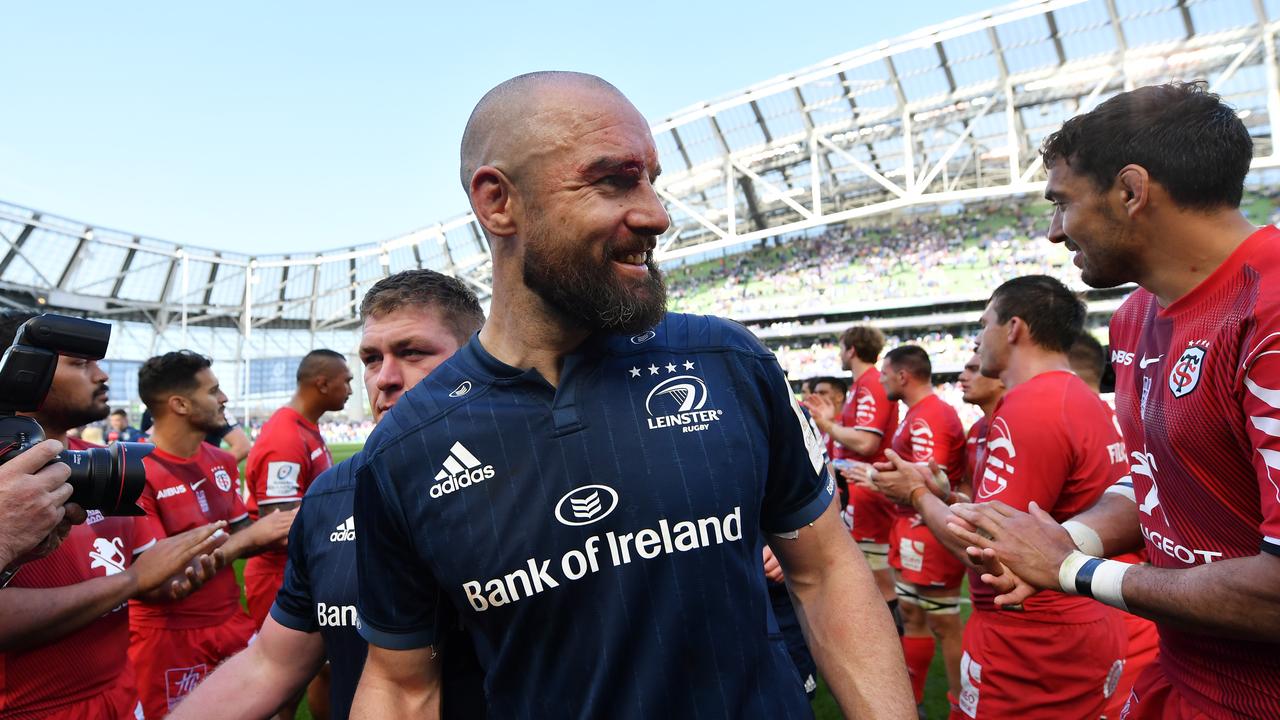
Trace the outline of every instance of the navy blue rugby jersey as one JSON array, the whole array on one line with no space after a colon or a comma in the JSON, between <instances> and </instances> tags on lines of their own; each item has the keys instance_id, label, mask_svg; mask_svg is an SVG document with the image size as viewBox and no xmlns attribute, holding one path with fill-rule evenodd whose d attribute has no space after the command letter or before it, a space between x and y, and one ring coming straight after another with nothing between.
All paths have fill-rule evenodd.
<instances>
[{"instance_id":1,"label":"navy blue rugby jersey","mask_svg":"<svg viewBox=\"0 0 1280 720\"><path fill-rule=\"evenodd\" d=\"M720 318L671 314L655 329L636 336L597 334L565 359L558 389L535 372L506 366L483 349L477 337L406 394L372 434L357 473L356 516L361 634L374 645L402 650L433 644L456 615L471 634L485 675L486 698L493 717L509 718L787 718L812 717L803 689L776 629L762 570L761 533L786 534L815 520L830 504L834 491L818 431L792 396L776 359L744 327Z\"/></svg>"},{"instance_id":2,"label":"navy blue rugby jersey","mask_svg":"<svg viewBox=\"0 0 1280 720\"><path fill-rule=\"evenodd\" d=\"M305 633L321 632L331 669L330 700L332 718L347 719L367 654L367 643L357 632L360 622L356 608L356 527L353 515L356 455L324 472L310 485L290 531L288 557L283 584L271 609L271 616L281 625ZM456 626L444 628L441 655L444 686L443 717L447 720L482 720L485 716L481 671L470 643L461 629Z\"/></svg>"}]
</instances>

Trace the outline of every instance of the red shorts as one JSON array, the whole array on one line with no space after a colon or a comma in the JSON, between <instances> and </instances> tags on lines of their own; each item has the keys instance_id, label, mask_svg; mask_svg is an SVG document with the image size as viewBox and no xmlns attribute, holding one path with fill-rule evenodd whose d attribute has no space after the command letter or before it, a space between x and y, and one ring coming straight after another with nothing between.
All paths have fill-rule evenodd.
<instances>
[{"instance_id":1,"label":"red shorts","mask_svg":"<svg viewBox=\"0 0 1280 720\"><path fill-rule=\"evenodd\" d=\"M3 715L11 720L95 720L144 720L142 707L138 698L138 693L130 673L122 674L114 684L102 691L86 698L76 700L62 707L51 711L43 710L28 713L22 712Z\"/></svg>"},{"instance_id":2,"label":"red shorts","mask_svg":"<svg viewBox=\"0 0 1280 720\"><path fill-rule=\"evenodd\" d=\"M957 588L961 585L965 572L965 566L935 537L930 529L915 516L898 516L894 525L889 548L889 564L897 571L902 581L926 588Z\"/></svg>"},{"instance_id":3,"label":"red shorts","mask_svg":"<svg viewBox=\"0 0 1280 720\"><path fill-rule=\"evenodd\" d=\"M853 520L851 534L855 541L885 544L889 543L891 532L896 515L892 503L882 495L851 484L849 488L850 494L849 504L852 508Z\"/></svg>"},{"instance_id":4,"label":"red shorts","mask_svg":"<svg viewBox=\"0 0 1280 720\"><path fill-rule=\"evenodd\" d=\"M283 582L283 570L264 572L255 572L251 571L252 566L247 564L243 575L248 611L257 629L261 628Z\"/></svg>"},{"instance_id":5,"label":"red shorts","mask_svg":"<svg viewBox=\"0 0 1280 720\"><path fill-rule=\"evenodd\" d=\"M1154 622L1122 611L1121 616L1127 632L1128 642L1124 668L1116 689L1107 705L1106 717L1112 720L1119 718L1137 679L1144 673L1147 667L1155 663L1158 655L1159 636Z\"/></svg>"},{"instance_id":6,"label":"red shorts","mask_svg":"<svg viewBox=\"0 0 1280 720\"><path fill-rule=\"evenodd\" d=\"M1009 611L977 611L972 614L964 630L960 696L950 715L951 720L990 720L1056 718L1073 719L1100 718L1107 703L1108 678L1118 679L1125 648L1124 627L1118 613L1107 613L1104 618L1090 623L1060 624L1029 620Z\"/></svg>"},{"instance_id":7,"label":"red shorts","mask_svg":"<svg viewBox=\"0 0 1280 720\"><path fill-rule=\"evenodd\" d=\"M129 655L135 669L139 694L148 720L157 720L163 717L210 672L225 659L245 648L254 634L253 620L241 612L237 612L221 624L204 628L174 629L132 625Z\"/></svg>"},{"instance_id":8,"label":"red shorts","mask_svg":"<svg viewBox=\"0 0 1280 720\"><path fill-rule=\"evenodd\" d=\"M1167 680L1158 663L1152 663L1138 676L1127 703L1119 716L1120 720L1212 720L1213 716L1203 713L1184 698Z\"/></svg>"}]
</instances>

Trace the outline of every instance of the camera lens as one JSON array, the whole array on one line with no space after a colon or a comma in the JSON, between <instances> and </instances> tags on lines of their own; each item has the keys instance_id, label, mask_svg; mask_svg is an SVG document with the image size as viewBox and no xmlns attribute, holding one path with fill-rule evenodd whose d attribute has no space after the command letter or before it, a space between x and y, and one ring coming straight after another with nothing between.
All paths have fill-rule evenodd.
<instances>
[{"instance_id":1,"label":"camera lens","mask_svg":"<svg viewBox=\"0 0 1280 720\"><path fill-rule=\"evenodd\" d=\"M135 504L145 486L145 470L142 459L155 448L147 443L115 442L104 448L95 448L79 451L66 450L59 454L59 460L72 468L68 482L74 488L70 500L87 509L98 509L105 515L144 515L143 511Z\"/></svg>"}]
</instances>

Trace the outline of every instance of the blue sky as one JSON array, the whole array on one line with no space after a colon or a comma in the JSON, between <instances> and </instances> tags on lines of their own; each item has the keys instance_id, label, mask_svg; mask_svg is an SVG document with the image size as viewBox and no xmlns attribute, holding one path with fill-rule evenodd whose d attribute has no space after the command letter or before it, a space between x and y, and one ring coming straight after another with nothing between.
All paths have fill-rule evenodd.
<instances>
[{"instance_id":1,"label":"blue sky","mask_svg":"<svg viewBox=\"0 0 1280 720\"><path fill-rule=\"evenodd\" d=\"M463 213L467 203L457 181L457 147L467 115L483 92L509 76L540 69L571 69L599 74L621 88L650 120L860 47L996 5L976 0L919 0L910 4L815 0L805 3L658 1L639 3L488 1L435 9L427 2L313 3L24 3L7 5L1 42L5 107L0 112L0 199L108 227L184 243L250 253L320 250L385 239Z\"/></svg>"}]
</instances>

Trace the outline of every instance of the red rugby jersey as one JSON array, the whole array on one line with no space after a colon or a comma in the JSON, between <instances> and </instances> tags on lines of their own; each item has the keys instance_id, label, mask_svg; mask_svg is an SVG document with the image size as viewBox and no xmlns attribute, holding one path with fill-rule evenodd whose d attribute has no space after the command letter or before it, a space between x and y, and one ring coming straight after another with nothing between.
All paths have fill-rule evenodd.
<instances>
[{"instance_id":1,"label":"red rugby jersey","mask_svg":"<svg viewBox=\"0 0 1280 720\"><path fill-rule=\"evenodd\" d=\"M1126 474L1124 447L1108 407L1091 388L1069 371L1054 371L1040 374L1006 392L994 411L986 435L986 455L981 471L973 478L975 502L1001 501L1024 512L1033 500L1060 523L1093 505L1105 490ZM1036 614L1048 622L1079 623L1095 621L1114 610L1091 599L1044 590L1024 603L1024 617ZM980 574L970 569L971 593L975 610L995 611L994 590L979 579Z\"/></svg>"},{"instance_id":2,"label":"red rugby jersey","mask_svg":"<svg viewBox=\"0 0 1280 720\"><path fill-rule=\"evenodd\" d=\"M234 523L247 518L248 513L236 489L238 469L233 455L202 442L196 454L189 458L176 457L157 448L144 459L148 480L138 504L148 513L145 521L156 537L167 537L220 520ZM226 567L199 589L180 602L155 604L133 599L130 610L132 622L143 626L177 628L198 628L219 624L236 612L243 612L239 603L240 591L232 568Z\"/></svg>"},{"instance_id":3,"label":"red rugby jersey","mask_svg":"<svg viewBox=\"0 0 1280 720\"><path fill-rule=\"evenodd\" d=\"M1112 318L1110 334L1115 368L1117 409L1132 464L1131 471L1149 561L1156 567L1182 568L1265 552L1280 555L1280 231L1268 226L1253 233L1207 280L1166 308L1161 308L1153 295L1142 289L1132 294ZM1209 716L1280 717L1280 644L1217 638L1160 624L1160 665L1171 683Z\"/></svg>"},{"instance_id":4,"label":"red rugby jersey","mask_svg":"<svg viewBox=\"0 0 1280 720\"><path fill-rule=\"evenodd\" d=\"M898 422L898 403L889 400L881 382L879 369L871 367L855 379L840 418L842 426L877 434L884 438L892 437ZM884 449L889 446L883 438L880 446L872 456L861 456L835 442L835 457L865 462L876 462L885 460Z\"/></svg>"},{"instance_id":5,"label":"red rugby jersey","mask_svg":"<svg viewBox=\"0 0 1280 720\"><path fill-rule=\"evenodd\" d=\"M76 703L122 682L132 683L132 673L128 673L129 617L126 602L115 608L78 630L51 644L30 650L0 653L0 717L17 718L42 715L58 708ZM132 517L104 517L99 511L90 511L87 523L74 527L58 549L44 558L23 565L8 586L14 588L59 588L123 572L131 563L134 555L154 545L155 537L147 533L144 523L136 523ZM66 438L68 449L81 450L96 446L75 438Z\"/></svg>"},{"instance_id":6,"label":"red rugby jersey","mask_svg":"<svg viewBox=\"0 0 1280 720\"><path fill-rule=\"evenodd\" d=\"M943 469L952 485L956 484L962 476L965 461L966 439L963 426L955 409L935 394L931 394L908 409L892 438L892 449L903 459L917 463L926 463L932 459ZM894 504L894 508L899 515L910 516L917 514L912 508Z\"/></svg>"},{"instance_id":7,"label":"red rugby jersey","mask_svg":"<svg viewBox=\"0 0 1280 720\"><path fill-rule=\"evenodd\" d=\"M276 411L264 425L248 456L246 467L246 476L251 490L247 508L253 518L259 517L258 507L278 503L300 501L313 480L332 466L332 457L317 426L290 407L286 406ZM270 568L283 572L287 559L287 553L280 551L269 551L250 558L248 564L258 570Z\"/></svg>"}]
</instances>

